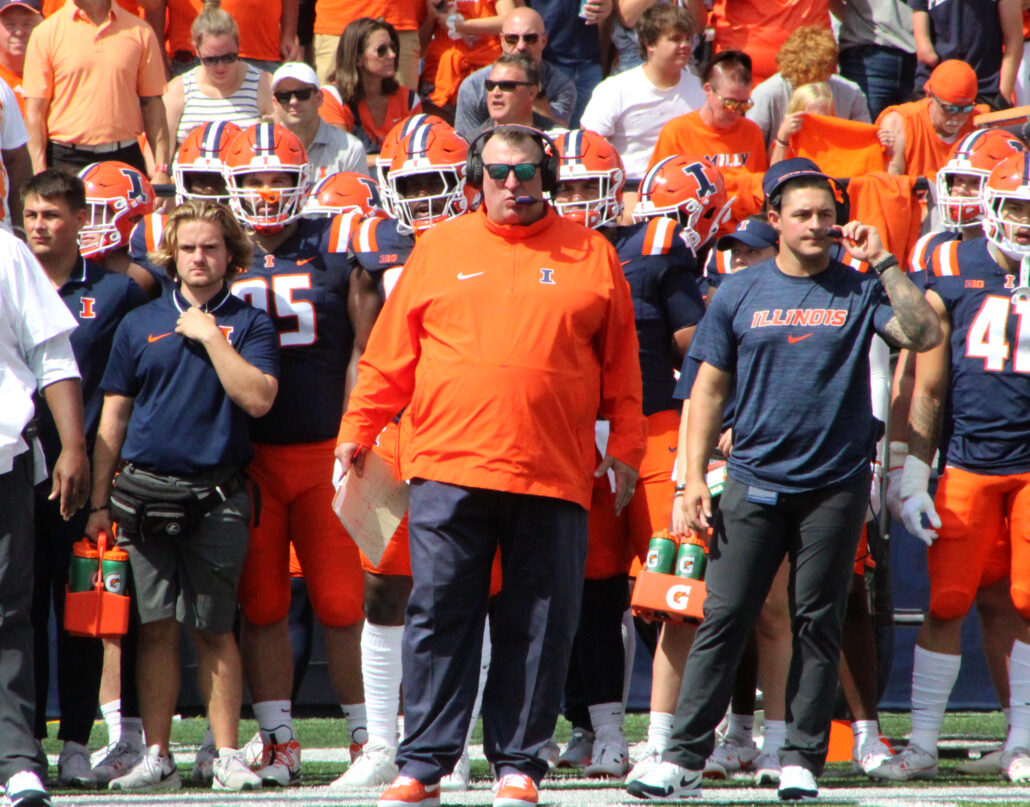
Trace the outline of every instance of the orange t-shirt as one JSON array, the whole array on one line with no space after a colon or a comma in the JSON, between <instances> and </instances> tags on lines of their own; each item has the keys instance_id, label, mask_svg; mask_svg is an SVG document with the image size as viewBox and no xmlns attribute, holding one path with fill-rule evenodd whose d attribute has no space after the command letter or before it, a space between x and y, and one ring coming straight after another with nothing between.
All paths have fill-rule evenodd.
<instances>
[{"instance_id":1,"label":"orange t-shirt","mask_svg":"<svg viewBox=\"0 0 1030 807\"><path fill-rule=\"evenodd\" d=\"M931 183L935 180L937 172L948 160L955 143L974 129L973 120L975 115L971 115L952 141L945 141L935 131L931 123L929 108L932 99L928 97L917 101L888 107L882 111L875 124L880 127L884 118L893 111L901 115L904 126L906 174L912 177L926 177Z\"/></svg>"},{"instance_id":2,"label":"orange t-shirt","mask_svg":"<svg viewBox=\"0 0 1030 807\"><path fill-rule=\"evenodd\" d=\"M703 123L699 110L671 119L661 130L649 164L649 168L665 157L682 154L697 159L706 159L718 167L726 179L732 174L744 172L763 173L768 166L766 150L761 130L754 122L742 117L730 129L716 130Z\"/></svg>"},{"instance_id":3,"label":"orange t-shirt","mask_svg":"<svg viewBox=\"0 0 1030 807\"><path fill-rule=\"evenodd\" d=\"M68 3L36 27L28 42L23 80L25 98L45 98L50 100L47 124L49 139L91 146L137 138L144 128L139 98L162 95L165 83L164 63L152 27L115 4L103 25L97 26L72 3Z\"/></svg>"},{"instance_id":4,"label":"orange t-shirt","mask_svg":"<svg viewBox=\"0 0 1030 807\"><path fill-rule=\"evenodd\" d=\"M462 80L477 69L492 64L501 54L499 37L495 35L480 36L469 46L462 37L456 40L451 39L445 28L437 27L432 38L423 55L422 79L433 86L431 100L439 106L454 106L457 101L458 88ZM496 0L457 0L456 9L466 20L496 16Z\"/></svg>"},{"instance_id":5,"label":"orange t-shirt","mask_svg":"<svg viewBox=\"0 0 1030 807\"><path fill-rule=\"evenodd\" d=\"M22 77L0 65L0 76L11 88L14 92L23 117L24 119L25 111L25 105L22 84Z\"/></svg>"},{"instance_id":6,"label":"orange t-shirt","mask_svg":"<svg viewBox=\"0 0 1030 807\"><path fill-rule=\"evenodd\" d=\"M877 136L880 127L871 124L822 115L805 114L801 130L790 139L796 157L805 157L812 160L828 175L839 178L857 176L868 173L887 170L888 160Z\"/></svg>"},{"instance_id":7,"label":"orange t-shirt","mask_svg":"<svg viewBox=\"0 0 1030 807\"><path fill-rule=\"evenodd\" d=\"M134 0L115 0L120 6L131 14L144 19L144 9ZM68 0L42 0L42 14L44 18L50 16L65 4Z\"/></svg>"},{"instance_id":8,"label":"orange t-shirt","mask_svg":"<svg viewBox=\"0 0 1030 807\"><path fill-rule=\"evenodd\" d=\"M903 271L907 271L911 258L911 254L918 240L922 219L922 206L914 189L915 179L905 175L891 175L882 171L852 178L848 185L848 193L851 203L851 218L876 227L887 249L896 256Z\"/></svg>"},{"instance_id":9,"label":"orange t-shirt","mask_svg":"<svg viewBox=\"0 0 1030 807\"><path fill-rule=\"evenodd\" d=\"M280 61L280 36L281 0L274 0L270 3L253 0L222 0L220 7L231 15L238 24L240 38L240 56L257 60ZM167 18L165 32L165 45L168 56L172 57L178 51L195 52L190 32L193 22L202 10L204 0L167 0Z\"/></svg>"},{"instance_id":10,"label":"orange t-shirt","mask_svg":"<svg viewBox=\"0 0 1030 807\"><path fill-rule=\"evenodd\" d=\"M338 0L316 0L315 7L316 16L313 29L314 33L340 36L348 24L354 20L363 17L382 17L399 31L416 31L427 13L425 0Z\"/></svg>"},{"instance_id":11,"label":"orange t-shirt","mask_svg":"<svg viewBox=\"0 0 1030 807\"><path fill-rule=\"evenodd\" d=\"M714 47L716 52L733 49L744 51L753 59L753 80L756 85L778 72L775 59L778 50L791 32L802 26L820 26L830 30L831 26L828 0L716 0L709 19L715 33Z\"/></svg>"},{"instance_id":12,"label":"orange t-shirt","mask_svg":"<svg viewBox=\"0 0 1030 807\"><path fill-rule=\"evenodd\" d=\"M340 429L339 441L371 446L380 430L399 410L408 407L401 424L401 476L424 478L452 484L569 500L589 509L595 463L594 424L598 417L611 422L608 453L637 469L646 448L646 421L642 412L642 389L632 299L614 248L601 234L561 217L549 208L544 218L525 227L492 223L482 210L435 226L419 238L371 333Z\"/></svg>"},{"instance_id":13,"label":"orange t-shirt","mask_svg":"<svg viewBox=\"0 0 1030 807\"><path fill-rule=\"evenodd\" d=\"M381 146L387 135L394 125L412 115L421 111L421 101L414 91L402 87L389 97L386 116L381 124L376 124L365 102L359 101L357 106L361 127L369 137ZM342 104L338 90L334 85L326 85L323 89L323 100L319 110L320 117L328 123L353 133L355 123L353 113L349 105Z\"/></svg>"}]
</instances>

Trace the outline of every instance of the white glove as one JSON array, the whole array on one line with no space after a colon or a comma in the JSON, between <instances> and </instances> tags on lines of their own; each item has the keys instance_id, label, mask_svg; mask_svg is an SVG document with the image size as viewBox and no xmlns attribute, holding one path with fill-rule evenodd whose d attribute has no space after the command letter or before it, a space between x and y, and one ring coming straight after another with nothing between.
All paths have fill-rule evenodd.
<instances>
[{"instance_id":1,"label":"white glove","mask_svg":"<svg viewBox=\"0 0 1030 807\"><path fill-rule=\"evenodd\" d=\"M910 455L906 458L900 488L900 494L903 501L901 516L907 530L922 541L929 547L938 536L935 529L941 527L941 520L935 509L933 501L928 492L930 472L929 465L917 457ZM926 528L922 524L924 514L932 529Z\"/></svg>"},{"instance_id":2,"label":"white glove","mask_svg":"<svg viewBox=\"0 0 1030 807\"><path fill-rule=\"evenodd\" d=\"M902 522L902 508L903 502L900 491L900 487L908 448L907 443L899 441L891 441L889 447L888 482L886 494L886 504L893 519Z\"/></svg>"}]
</instances>

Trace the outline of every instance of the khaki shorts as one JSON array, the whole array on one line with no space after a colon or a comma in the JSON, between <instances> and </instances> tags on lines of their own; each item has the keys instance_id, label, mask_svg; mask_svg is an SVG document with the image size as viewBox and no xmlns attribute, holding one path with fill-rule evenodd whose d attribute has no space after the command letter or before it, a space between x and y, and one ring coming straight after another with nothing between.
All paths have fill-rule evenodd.
<instances>
[{"instance_id":1,"label":"khaki shorts","mask_svg":"<svg viewBox=\"0 0 1030 807\"><path fill-rule=\"evenodd\" d=\"M239 490L204 516L195 528L174 537L141 540L134 538L119 543L129 553L141 622L148 623L173 617L182 624L209 633L227 633L232 631L237 599L237 588L248 547L251 501L246 488Z\"/></svg>"}]
</instances>

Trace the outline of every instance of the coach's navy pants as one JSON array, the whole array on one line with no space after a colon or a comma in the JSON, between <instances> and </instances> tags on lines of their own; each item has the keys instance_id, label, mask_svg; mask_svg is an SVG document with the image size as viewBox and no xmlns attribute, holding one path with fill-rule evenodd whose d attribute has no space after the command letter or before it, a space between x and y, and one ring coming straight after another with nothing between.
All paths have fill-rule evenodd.
<instances>
[{"instance_id":1,"label":"coach's navy pants","mask_svg":"<svg viewBox=\"0 0 1030 807\"><path fill-rule=\"evenodd\" d=\"M452 771L461 754L476 697L483 631L489 598L491 568L496 549L500 547L504 584L490 611L492 658L482 706L485 754L497 776L523 772L539 782L548 767L536 755L554 732L579 612L587 544L587 511L574 502L414 479L410 487L409 536L413 586L406 613L403 650L404 737L396 758L402 774L432 785Z\"/></svg>"}]
</instances>

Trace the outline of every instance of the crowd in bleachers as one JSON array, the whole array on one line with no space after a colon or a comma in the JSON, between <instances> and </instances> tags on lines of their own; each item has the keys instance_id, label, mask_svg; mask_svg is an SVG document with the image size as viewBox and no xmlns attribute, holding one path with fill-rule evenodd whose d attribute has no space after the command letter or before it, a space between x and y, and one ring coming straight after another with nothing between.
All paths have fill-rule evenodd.
<instances>
[{"instance_id":1,"label":"crowd in bleachers","mask_svg":"<svg viewBox=\"0 0 1030 807\"><path fill-rule=\"evenodd\" d=\"M500 783L495 806L533 805L548 764L622 781L642 799L696 794L688 726L680 694L695 625L632 619L632 581L649 569L651 537L714 539L692 498L687 430L692 385L712 362L690 347L714 301L741 293L730 277L797 251L785 233L789 194L828 189L832 217L808 236L821 263L878 278L899 315L914 283L945 330L941 348L878 324L857 366L869 375L872 421L882 425L862 471L872 475L854 565L830 649L852 720L855 768L880 782L935 777L939 727L961 658L956 630L975 601L983 617L988 661L1009 725L1007 740L973 770L1030 782L1030 596L1015 569L1030 538L1027 450L1011 447L1030 435L1029 337L1030 163L1025 163L1030 77L1024 42L1030 21L1018 0L782 0L279 0L271 5L244 0L0 0L0 261L12 267L0 286L0 318L38 382L36 415L11 403L0 416L0 482L38 435L34 524L0 522L0 587L16 565L35 591L0 592L0 652L0 719L17 728L0 737L0 774L12 807L48 806L45 738L51 610L56 614L60 757L52 784L140 792L182 787L168 741L178 690L180 624L192 632L209 725L191 777L225 791L301 784L301 748L291 722L315 618L324 626L330 676L342 710L352 762L331 785L339 791L390 785L379 804L439 805L440 791L469 789L469 726L450 716L463 745L433 781L420 781L398 726L409 649L413 571L406 518L382 547L349 535L333 511L335 447L348 444L347 397L371 367L361 358L412 254L423 268L426 233L454 219L488 214L484 183L542 183L512 203L598 230L621 261L634 306L648 444L633 497L622 513L620 465L593 480L581 613L573 642L556 653L571 743L525 741L532 765L490 758ZM732 703L703 766L708 779L753 772L756 785L779 783L783 799L813 796L821 763L806 767L793 756L803 738L813 759L824 753L828 727L796 726L791 715L799 677L794 555L773 567L738 647ZM910 746L891 750L877 724L877 663L865 585L890 585L879 559L892 521L930 545L931 607L916 650ZM75 637L62 628L70 564L108 533L129 553L134 607L124 636ZM622 729L634 642L645 641L654 661L647 744L632 757ZM977 373L959 361L954 334L967 340L963 359L1005 376L1008 415L988 419L968 397ZM371 451L400 477L413 418L398 412ZM501 128L529 138L542 152L537 162L483 163ZM466 665L473 724L490 677L490 626ZM752 449L728 408L709 472L723 479L736 442ZM1012 483L961 508L931 497L939 465L944 491L987 489L986 477ZM140 349L171 336L186 358L165 378ZM966 580L955 573L962 529L984 533ZM261 730L251 739L236 736L245 692ZM76 320L69 324L34 300L53 288ZM108 726L108 745L88 748L97 709ZM490 577L494 603L509 573L499 552ZM953 285L961 275L966 289L989 294L973 312ZM764 695L764 731L754 737L755 689ZM597 461L606 456L607 425L597 423ZM179 515L152 516L150 507L175 500ZM78 410L62 384L81 378ZM778 307L760 325L792 324ZM22 495L0 485L0 510ZM198 544L177 549L180 530Z\"/></svg>"}]
</instances>

